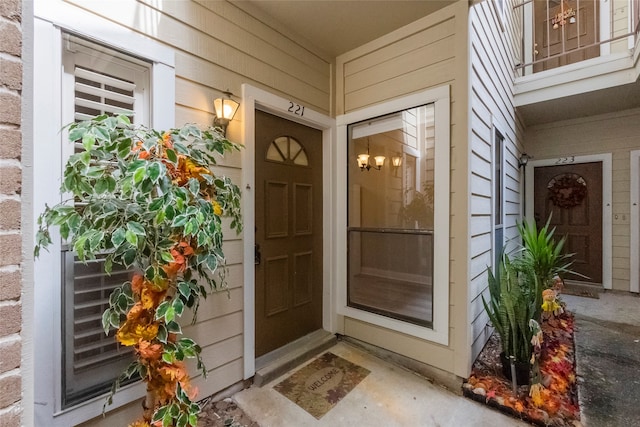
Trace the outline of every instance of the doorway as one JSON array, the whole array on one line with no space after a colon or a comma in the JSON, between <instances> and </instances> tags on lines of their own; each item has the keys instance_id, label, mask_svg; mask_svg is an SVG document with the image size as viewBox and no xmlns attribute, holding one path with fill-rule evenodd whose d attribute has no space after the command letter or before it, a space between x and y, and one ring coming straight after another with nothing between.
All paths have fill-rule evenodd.
<instances>
[{"instance_id":1,"label":"doorway","mask_svg":"<svg viewBox=\"0 0 640 427\"><path fill-rule=\"evenodd\" d=\"M630 153L630 292L640 292L640 150L632 150Z\"/></svg>"},{"instance_id":2,"label":"doorway","mask_svg":"<svg viewBox=\"0 0 640 427\"><path fill-rule=\"evenodd\" d=\"M264 355L322 327L323 300L323 250L322 131L256 109L255 121L255 357Z\"/></svg>"},{"instance_id":3,"label":"doorway","mask_svg":"<svg viewBox=\"0 0 640 427\"><path fill-rule=\"evenodd\" d=\"M566 279L583 282L601 287L603 283L603 167L602 162L591 162L572 164L534 167L534 219L538 228L542 227L551 215L550 227L555 227L555 238L566 236L565 252L574 254L571 269L581 275L567 275Z\"/></svg>"},{"instance_id":4,"label":"doorway","mask_svg":"<svg viewBox=\"0 0 640 427\"><path fill-rule=\"evenodd\" d=\"M600 55L599 36L600 30L599 1L589 0L548 0L546 1L534 1L534 27L535 31L534 48L534 61L542 61L534 64L534 73L586 60Z\"/></svg>"}]
</instances>

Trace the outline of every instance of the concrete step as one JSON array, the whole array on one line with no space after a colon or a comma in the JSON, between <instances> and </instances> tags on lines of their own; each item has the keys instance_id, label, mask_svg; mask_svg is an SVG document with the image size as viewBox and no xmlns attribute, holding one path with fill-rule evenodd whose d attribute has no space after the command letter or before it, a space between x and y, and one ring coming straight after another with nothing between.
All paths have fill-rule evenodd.
<instances>
[{"instance_id":1,"label":"concrete step","mask_svg":"<svg viewBox=\"0 0 640 427\"><path fill-rule=\"evenodd\" d=\"M284 346L256 359L256 371L253 382L256 386L260 387L268 383L287 372L298 366L336 344L337 340L335 335L320 329Z\"/></svg>"},{"instance_id":2,"label":"concrete step","mask_svg":"<svg viewBox=\"0 0 640 427\"><path fill-rule=\"evenodd\" d=\"M579 281L573 280L565 280L565 286L562 293L579 296L594 298L598 299L600 294L604 291L602 285Z\"/></svg>"}]
</instances>

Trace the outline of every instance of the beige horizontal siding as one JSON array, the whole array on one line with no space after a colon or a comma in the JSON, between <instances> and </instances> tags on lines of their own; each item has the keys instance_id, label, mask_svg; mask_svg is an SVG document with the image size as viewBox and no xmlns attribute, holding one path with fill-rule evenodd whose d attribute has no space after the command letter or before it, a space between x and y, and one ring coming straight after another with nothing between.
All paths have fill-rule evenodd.
<instances>
[{"instance_id":1,"label":"beige horizontal siding","mask_svg":"<svg viewBox=\"0 0 640 427\"><path fill-rule=\"evenodd\" d=\"M97 2L89 0L66 0L96 14L133 29L172 47L184 55L176 57L176 71L178 76L191 74L192 61L199 62L199 71L210 75L224 77L222 85L212 87L218 90L230 89L237 94L241 93L239 83L249 82L284 92L304 103L329 111L330 93L330 64L322 61L308 50L302 49L293 41L280 35L278 43L274 38L278 33L276 29L262 28L272 33L271 43L267 43L247 30L241 23L229 22L224 25L210 25L224 20L221 16L195 2L165 2L158 8L133 0L120 2L117 8L107 2ZM236 6L221 0L217 6L218 10L231 9L237 11ZM227 77L235 76L235 85L231 86ZM245 19L253 19L258 27L260 23L257 18L246 16ZM194 81L207 81L202 78L195 78ZM185 64L185 54L189 59Z\"/></svg>"},{"instance_id":2,"label":"beige horizontal siding","mask_svg":"<svg viewBox=\"0 0 640 427\"><path fill-rule=\"evenodd\" d=\"M88 0L66 0L70 4L146 36L174 49L176 81L175 88L175 126L193 122L203 128L211 125L214 118L212 100L228 89L239 97L242 83L247 83L328 114L331 110L331 60L293 37L287 35L267 18L253 12L248 12L229 1L189 1L121 0L115 8L113 3ZM205 397L243 379L243 245L242 236L229 229L230 220L226 219L222 223L225 239L223 248L228 266L227 282L230 291L215 294L202 301L196 323L185 328L185 334L195 339L203 348L202 356L207 363L210 377L208 381L195 380L200 389L200 397ZM242 162L240 153L234 153L223 158L212 169L215 174L228 176L239 186L242 182ZM135 417L140 407L136 402L133 409L118 410L104 420L90 422L91 425L125 425ZM242 119L240 112L229 126L228 135L240 143ZM192 313L185 313L184 319L188 322Z\"/></svg>"},{"instance_id":3,"label":"beige horizontal siding","mask_svg":"<svg viewBox=\"0 0 640 427\"><path fill-rule=\"evenodd\" d=\"M482 304L482 295L488 296L486 268L493 264L494 245L492 232L493 224L492 210L494 203L492 196L494 167L492 160L494 124L505 138L503 185L504 189L503 208L504 212L503 229L505 242L517 238L516 220L520 217L520 172L517 161L522 145L520 138L522 125L518 123L513 104L512 86L514 61L519 61L521 25L511 12L512 2L506 1L506 21L500 22L493 2L475 2L471 9L470 27L471 87L470 100L471 106L470 125L471 137L469 178L471 182L470 191L470 215L469 254L470 258L468 294L471 350L470 364L483 347L491 332L487 325L489 319Z\"/></svg>"},{"instance_id":4,"label":"beige horizontal siding","mask_svg":"<svg viewBox=\"0 0 640 427\"><path fill-rule=\"evenodd\" d=\"M467 219L466 179L467 163L466 152L468 144L466 136L467 94L467 21L468 5L464 2L457 3L343 55L336 59L336 110L339 114L353 111L430 88L451 85L451 184L452 192L450 226L452 230L450 256L450 337L449 346L438 345L349 318L345 318L345 334L391 350L460 376L467 375L468 344L466 333L466 294L465 287L467 262L465 256L467 249L466 235Z\"/></svg>"}]
</instances>

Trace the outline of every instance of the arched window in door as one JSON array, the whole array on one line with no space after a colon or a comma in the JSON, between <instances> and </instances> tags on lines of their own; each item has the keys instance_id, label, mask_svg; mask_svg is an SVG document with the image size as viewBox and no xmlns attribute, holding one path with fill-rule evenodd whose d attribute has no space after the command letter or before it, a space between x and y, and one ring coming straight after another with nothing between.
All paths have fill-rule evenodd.
<instances>
[{"instance_id":1,"label":"arched window in door","mask_svg":"<svg viewBox=\"0 0 640 427\"><path fill-rule=\"evenodd\" d=\"M276 162L301 166L308 166L308 158L304 147L294 138L290 136L281 136L274 139L274 140L267 149L266 160Z\"/></svg>"}]
</instances>

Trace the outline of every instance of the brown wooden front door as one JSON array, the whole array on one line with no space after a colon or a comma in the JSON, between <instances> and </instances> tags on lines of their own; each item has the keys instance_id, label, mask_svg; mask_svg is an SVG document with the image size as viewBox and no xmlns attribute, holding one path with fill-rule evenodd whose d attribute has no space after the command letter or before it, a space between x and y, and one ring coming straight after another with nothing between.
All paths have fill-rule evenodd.
<instances>
[{"instance_id":1,"label":"brown wooden front door","mask_svg":"<svg viewBox=\"0 0 640 427\"><path fill-rule=\"evenodd\" d=\"M534 214L538 228L544 225L548 217L552 215L551 226L556 227L555 237L558 239L566 235L565 252L575 254L573 258L574 262L571 269L589 278L587 279L572 274L565 278L602 285L602 162L589 163L539 167L534 168Z\"/></svg>"},{"instance_id":2,"label":"brown wooden front door","mask_svg":"<svg viewBox=\"0 0 640 427\"><path fill-rule=\"evenodd\" d=\"M534 72L546 70L596 57L600 54L599 45L593 45L599 41L599 0L571 0L567 1L553 0L534 0L535 30L534 61L544 61L534 64ZM554 20L563 16L561 11L564 11L564 22L560 21L554 25ZM552 58L545 60L546 56L555 56Z\"/></svg>"},{"instance_id":3,"label":"brown wooden front door","mask_svg":"<svg viewBox=\"0 0 640 427\"><path fill-rule=\"evenodd\" d=\"M322 327L322 132L261 111L256 110L256 245L256 326L256 358Z\"/></svg>"}]
</instances>

